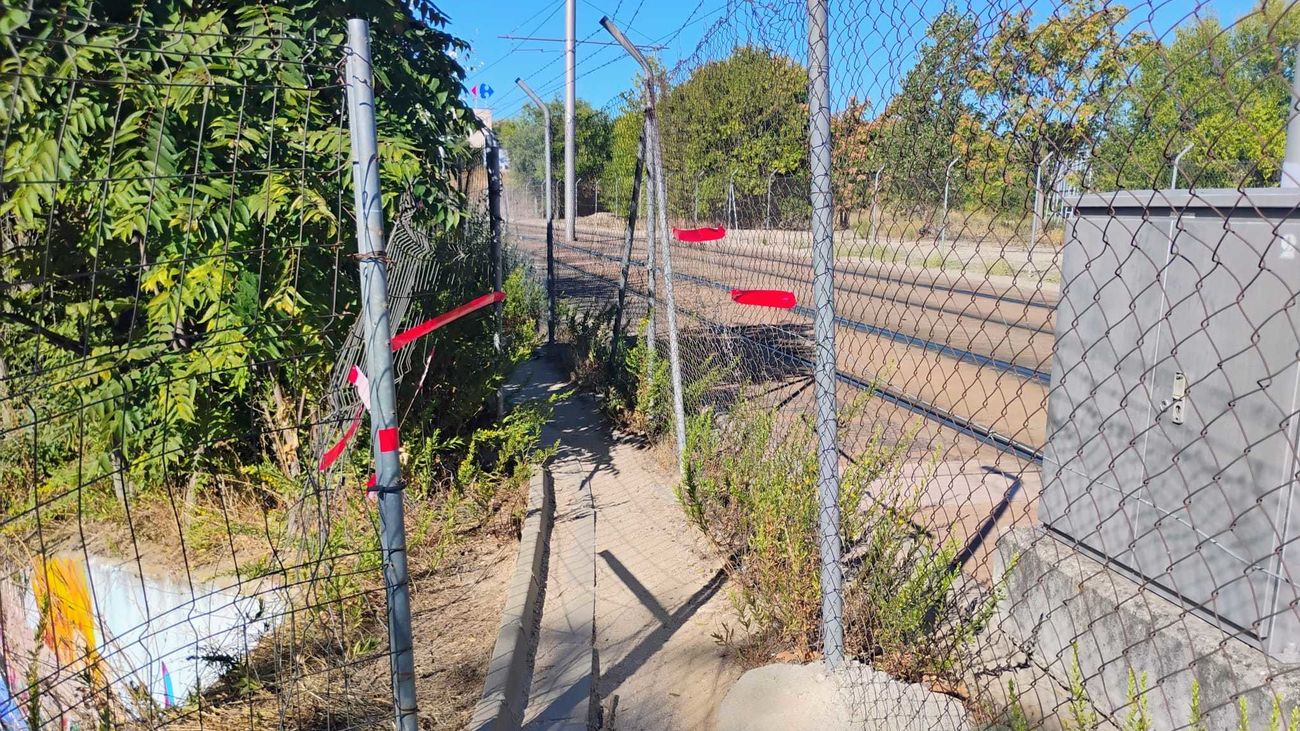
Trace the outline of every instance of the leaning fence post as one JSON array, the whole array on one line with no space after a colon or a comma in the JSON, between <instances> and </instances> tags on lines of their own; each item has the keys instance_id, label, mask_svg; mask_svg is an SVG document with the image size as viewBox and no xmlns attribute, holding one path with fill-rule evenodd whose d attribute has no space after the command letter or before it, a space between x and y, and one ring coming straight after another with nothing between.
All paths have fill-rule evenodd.
<instances>
[{"instance_id":1,"label":"leaning fence post","mask_svg":"<svg viewBox=\"0 0 1300 731\"><path fill-rule=\"evenodd\" d=\"M403 501L395 403L396 398L387 302L387 277L385 259L385 237L380 182L368 23L364 19L349 19L346 64L346 82L352 152L352 166L366 364L370 378L372 443L380 525L380 537L387 598L391 680L397 728L401 731L417 731L417 713Z\"/></svg>"},{"instance_id":2,"label":"leaning fence post","mask_svg":"<svg viewBox=\"0 0 1300 731\"><path fill-rule=\"evenodd\" d=\"M843 576L841 562L839 491L839 459L836 384L836 352L834 322L834 275L831 178L831 159L828 0L808 0L809 87L812 242L815 352L814 379L819 472L818 477L820 572L822 599L822 635L824 658L828 667L838 667L844 660L843 631Z\"/></svg>"},{"instance_id":3,"label":"leaning fence post","mask_svg":"<svg viewBox=\"0 0 1300 731\"><path fill-rule=\"evenodd\" d=\"M670 238L667 217L667 206L662 151L656 116L655 71L639 51L608 18L602 18L600 23L642 68L646 76L646 139L651 175L659 237L662 244L664 279L669 336L670 369L673 393L674 418L679 474L685 477L686 453L685 422L676 313L675 307Z\"/></svg>"},{"instance_id":4,"label":"leaning fence post","mask_svg":"<svg viewBox=\"0 0 1300 731\"><path fill-rule=\"evenodd\" d=\"M617 352L620 344L622 322L636 222L638 211L638 201L645 154L646 138L644 125L637 151L632 184L624 246L621 258L617 300L612 329L612 338L607 369L612 377L617 359Z\"/></svg>"},{"instance_id":5,"label":"leaning fence post","mask_svg":"<svg viewBox=\"0 0 1300 731\"><path fill-rule=\"evenodd\" d=\"M516 83L541 110L544 130L544 184L546 228L546 290L548 306L547 335L547 344L553 344L556 330L556 302L553 230L551 148L551 124L548 105L520 78L516 78Z\"/></svg>"},{"instance_id":6,"label":"leaning fence post","mask_svg":"<svg viewBox=\"0 0 1300 731\"><path fill-rule=\"evenodd\" d=\"M655 178L652 174L647 176L646 205L647 256L646 261L647 285L647 309L646 352L648 377L653 378L656 349L656 325L655 321L656 299L656 271ZM647 118L644 123L642 134L648 145L650 120ZM645 165L652 169L652 162L647 154ZM650 393L653 400L653 388Z\"/></svg>"}]
</instances>

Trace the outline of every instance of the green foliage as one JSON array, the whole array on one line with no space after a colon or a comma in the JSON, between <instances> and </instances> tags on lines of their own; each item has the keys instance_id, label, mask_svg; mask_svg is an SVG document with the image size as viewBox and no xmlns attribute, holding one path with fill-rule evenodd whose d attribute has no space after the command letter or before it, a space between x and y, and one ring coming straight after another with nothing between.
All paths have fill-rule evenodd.
<instances>
[{"instance_id":1,"label":"green foliage","mask_svg":"<svg viewBox=\"0 0 1300 731\"><path fill-rule=\"evenodd\" d=\"M920 485L902 485L888 473L892 452L876 445L876 464L867 466L875 477L861 484L876 484L866 508L858 511L863 529L859 542L863 569L846 588L846 619L855 651L875 660L875 664L912 683L928 676L960 678L959 654L987 624L1003 592L1000 581L988 592L961 581L961 569L957 558L960 547L955 540L939 542L918 531L911 519L919 509Z\"/></svg>"},{"instance_id":2,"label":"green foliage","mask_svg":"<svg viewBox=\"0 0 1300 731\"><path fill-rule=\"evenodd\" d=\"M860 165L862 174L884 165L888 173L882 180L882 194L895 199L935 204L943 197L943 169L955 155L958 131L974 112L966 98L971 77L979 60L976 39L978 20L946 10L931 23L917 63L907 74L898 93L891 99L880 120L875 121L874 146L859 150L842 150L839 158ZM954 207L960 205L959 193L952 200ZM861 184L868 182L858 177Z\"/></svg>"},{"instance_id":3,"label":"green foliage","mask_svg":"<svg viewBox=\"0 0 1300 731\"><path fill-rule=\"evenodd\" d=\"M543 462L549 452L540 446L541 427L551 418L554 402L569 397L568 392L554 395L545 401L535 401L517 405L498 423L476 430L464 443L464 454L455 472L454 488L470 499L479 515L489 515L504 486L520 482L528 477L531 466Z\"/></svg>"},{"instance_id":4,"label":"green foliage","mask_svg":"<svg viewBox=\"0 0 1300 731\"><path fill-rule=\"evenodd\" d=\"M701 173L700 196L702 211L721 211L730 175L734 172L737 195L764 195L769 173L806 175L808 170L807 71L792 59L755 46L741 46L725 59L705 64L695 69L687 80L670 89L661 99L659 108L666 173L674 180L695 180ZM693 207L694 185L670 186L669 210L689 218Z\"/></svg>"},{"instance_id":5,"label":"green foliage","mask_svg":"<svg viewBox=\"0 0 1300 731\"><path fill-rule=\"evenodd\" d=\"M1193 678L1191 686L1191 695L1189 707L1189 731L1208 731L1208 727L1205 722L1200 707L1200 684L1198 678Z\"/></svg>"},{"instance_id":6,"label":"green foliage","mask_svg":"<svg viewBox=\"0 0 1300 731\"><path fill-rule=\"evenodd\" d=\"M464 45L439 29L446 19L430 6L376 0L339 5L154 2L108 10L114 22L66 22L64 16L89 17L93 7L85 0L61 3L56 13L8 7L0 17L9 44L0 72L15 79L0 110L0 123L7 131L0 191L0 228L5 231L3 279L24 284L0 290L0 356L16 376L10 391L36 394L28 408L55 433L42 445L56 458L42 462L47 470L81 453L84 469L77 484L92 484L121 464L136 487L162 482L183 462L189 468L260 460L261 444L248 433L281 431L293 409L275 401L280 393L317 401L333 354L331 325L347 326L334 304L356 301L355 276L336 276L351 220L335 206L345 190L348 148L337 71L347 16L372 19L373 55L382 90L377 108L385 202L391 219L401 193L416 224L434 231L458 224L464 204L437 156L475 124L457 96L462 72L448 52ZM76 426L58 422L57 414L76 414ZM290 469L298 455L282 455Z\"/></svg>"},{"instance_id":7,"label":"green foliage","mask_svg":"<svg viewBox=\"0 0 1300 731\"><path fill-rule=\"evenodd\" d=\"M621 192L620 207L614 212L620 216L625 215L635 171L644 122L643 111L638 107L623 112L613 119L611 129L609 158L602 172L602 190ZM646 181L643 177L643 190Z\"/></svg>"},{"instance_id":8,"label":"green foliage","mask_svg":"<svg viewBox=\"0 0 1300 731\"><path fill-rule=\"evenodd\" d=\"M1126 693L1128 710L1125 716L1122 726L1122 731L1152 731L1154 727L1149 705L1147 682L1147 675L1144 671L1139 677L1131 668L1128 673L1128 680Z\"/></svg>"},{"instance_id":9,"label":"green foliage","mask_svg":"<svg viewBox=\"0 0 1300 731\"><path fill-rule=\"evenodd\" d=\"M1079 659L1079 652L1077 643L1072 643L1072 663L1070 668L1068 689L1069 693L1068 707L1069 715L1069 728L1073 731L1093 731L1098 728L1100 720L1088 693ZM1198 687L1194 684L1193 689L1194 707Z\"/></svg>"},{"instance_id":10,"label":"green foliage","mask_svg":"<svg viewBox=\"0 0 1300 731\"><path fill-rule=\"evenodd\" d=\"M1008 721L1011 731L1030 731L1031 727L1030 723L1021 704L1019 691L1013 679L1007 679Z\"/></svg>"},{"instance_id":11,"label":"green foliage","mask_svg":"<svg viewBox=\"0 0 1300 731\"><path fill-rule=\"evenodd\" d=\"M496 125L496 131L509 158L511 176L533 188L540 188L544 177L544 129L541 111L532 103L526 105L518 116L502 121ZM578 99L575 104L575 142L576 146L575 173L577 178L586 181L600 179L610 158L613 124L605 111L593 107L586 101ZM564 106L561 100L555 99L548 102L552 132L552 174L555 180L562 180L564 166L564 146L563 142ZM556 216L562 218L564 196L556 195Z\"/></svg>"},{"instance_id":12,"label":"green foliage","mask_svg":"<svg viewBox=\"0 0 1300 731\"><path fill-rule=\"evenodd\" d=\"M1272 186L1277 183L1285 138L1284 129L1290 106L1289 77L1300 32L1300 18L1283 3L1264 0L1240 21L1225 29L1215 17L1201 17L1175 31L1169 45L1149 44L1143 48L1132 79L1119 96L1109 134L1099 150L1098 183L1109 187L1165 188L1169 185L1171 160L1187 143L1193 146L1180 164L1182 180L1200 187Z\"/></svg>"}]
</instances>

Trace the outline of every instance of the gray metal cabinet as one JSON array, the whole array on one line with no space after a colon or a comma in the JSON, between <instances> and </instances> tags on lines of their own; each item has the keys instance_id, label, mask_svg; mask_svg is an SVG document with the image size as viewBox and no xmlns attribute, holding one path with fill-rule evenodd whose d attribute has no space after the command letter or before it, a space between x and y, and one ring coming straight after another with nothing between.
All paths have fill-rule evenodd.
<instances>
[{"instance_id":1,"label":"gray metal cabinet","mask_svg":"<svg viewBox=\"0 0 1300 731\"><path fill-rule=\"evenodd\" d=\"M1292 504L1296 478L1296 434L1300 368L1300 253L1295 245L1300 233L1300 190L1093 193L1078 199L1063 253L1062 277L1040 516L1047 526L1129 570L1282 661L1300 661L1300 627L1295 606L1300 570L1292 545L1300 536Z\"/></svg>"}]
</instances>

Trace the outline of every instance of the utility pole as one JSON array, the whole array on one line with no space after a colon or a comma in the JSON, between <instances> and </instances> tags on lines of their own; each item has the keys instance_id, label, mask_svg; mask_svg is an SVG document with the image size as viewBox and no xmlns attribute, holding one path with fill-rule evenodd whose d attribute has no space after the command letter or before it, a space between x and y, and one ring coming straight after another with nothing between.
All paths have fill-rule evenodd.
<instances>
[{"instance_id":1,"label":"utility pole","mask_svg":"<svg viewBox=\"0 0 1300 731\"><path fill-rule=\"evenodd\" d=\"M575 74L576 70L575 36L576 22L576 0L566 0L566 35L565 58L566 91L565 96L565 209L566 239L571 242L576 241L575 221L576 205L576 108Z\"/></svg>"}]
</instances>

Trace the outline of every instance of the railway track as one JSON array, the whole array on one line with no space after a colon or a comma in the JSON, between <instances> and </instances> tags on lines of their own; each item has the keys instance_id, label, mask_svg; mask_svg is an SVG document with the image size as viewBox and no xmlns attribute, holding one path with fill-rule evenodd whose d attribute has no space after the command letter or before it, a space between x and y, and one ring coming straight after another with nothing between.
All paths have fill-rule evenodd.
<instances>
[{"instance_id":1,"label":"railway track","mask_svg":"<svg viewBox=\"0 0 1300 731\"><path fill-rule=\"evenodd\" d=\"M1051 302L1010 291L985 291L931 278L927 282L911 272L904 276L846 267L837 271L837 322L840 326L838 376L842 384L874 394L900 409L1025 461L1039 462L1045 437L1045 409L1051 341ZM793 290L803 303L810 300L811 267L785 257L763 260L755 251L710 250L706 253L675 244L673 263L679 313L704 323L731 328L756 348L801 370L812 367L808 358L747 335L751 330L736 325L807 326L814 310L802 304L787 312L738 308L717 294L735 287L767 287ZM555 243L556 263L565 270L616 287L623 237L583 230L579 244ZM523 250L544 260L544 230L521 226L515 232ZM644 259L633 257L630 291L644 297Z\"/></svg>"}]
</instances>

